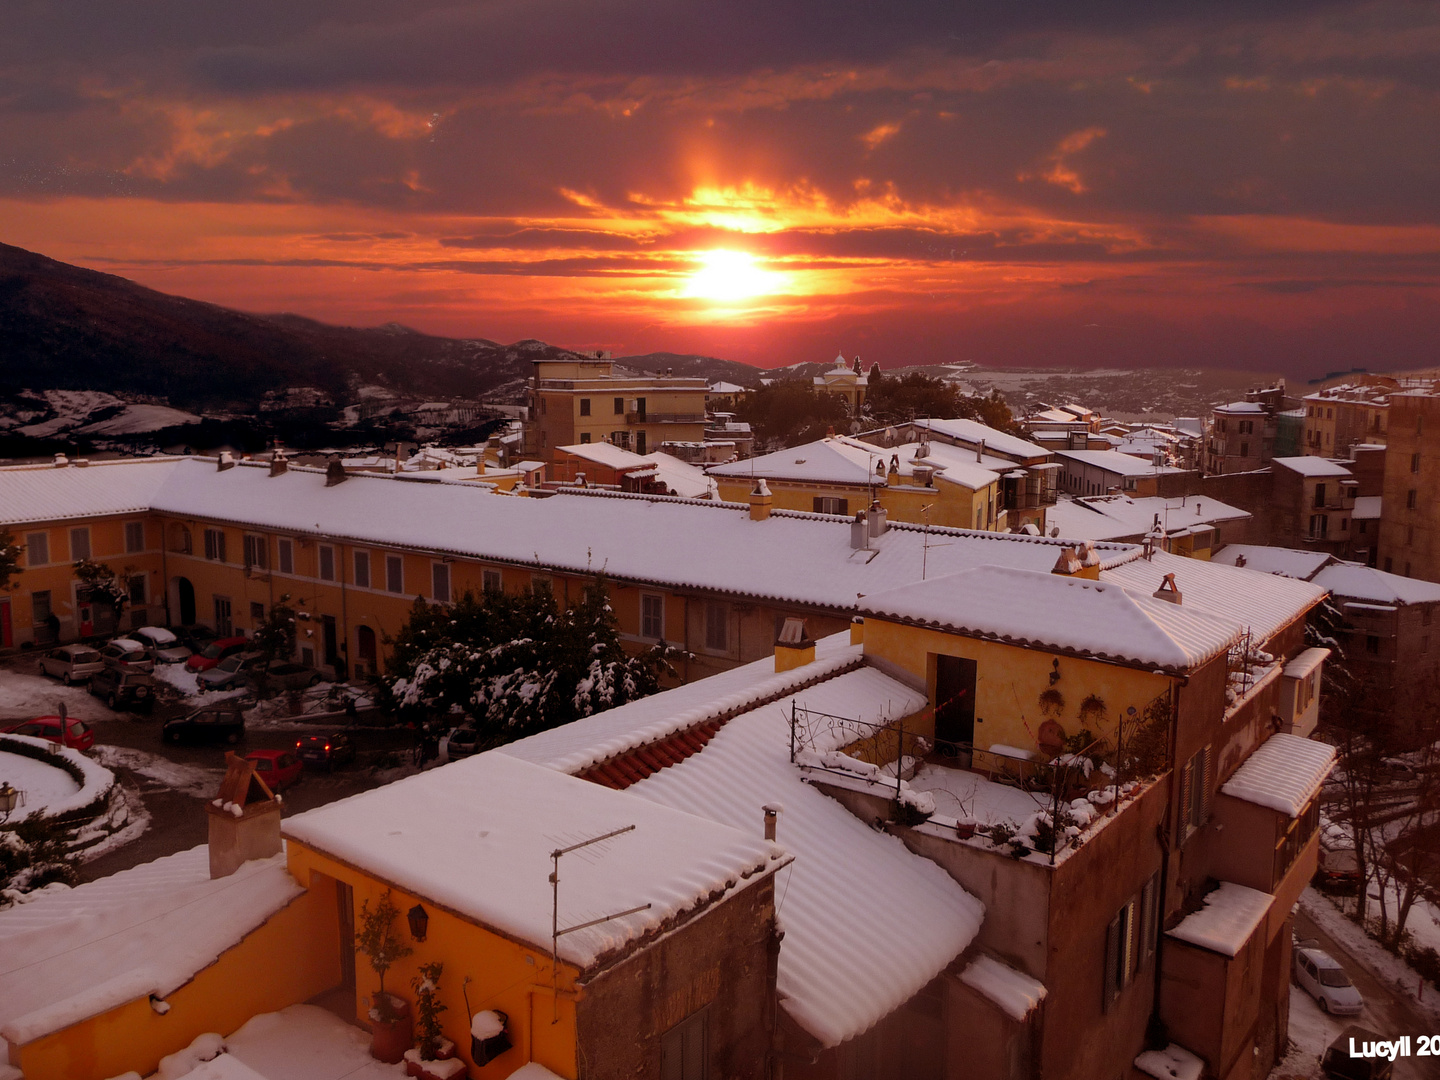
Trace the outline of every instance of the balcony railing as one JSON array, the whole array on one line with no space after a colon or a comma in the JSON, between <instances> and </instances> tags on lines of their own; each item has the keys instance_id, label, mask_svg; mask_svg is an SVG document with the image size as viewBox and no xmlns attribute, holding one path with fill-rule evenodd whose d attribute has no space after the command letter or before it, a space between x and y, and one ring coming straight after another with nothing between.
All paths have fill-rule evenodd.
<instances>
[{"instance_id":1,"label":"balcony railing","mask_svg":"<svg viewBox=\"0 0 1440 1080\"><path fill-rule=\"evenodd\" d=\"M626 412L625 417L627 424L681 423L688 424L697 424L704 423L706 419L704 413L676 413L648 412Z\"/></svg>"}]
</instances>

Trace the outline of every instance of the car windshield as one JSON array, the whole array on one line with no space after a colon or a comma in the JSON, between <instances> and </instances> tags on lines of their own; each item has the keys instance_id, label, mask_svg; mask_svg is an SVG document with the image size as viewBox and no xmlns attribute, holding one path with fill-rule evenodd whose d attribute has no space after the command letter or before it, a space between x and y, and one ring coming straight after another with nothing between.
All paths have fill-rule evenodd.
<instances>
[{"instance_id":1,"label":"car windshield","mask_svg":"<svg viewBox=\"0 0 1440 1080\"><path fill-rule=\"evenodd\" d=\"M237 655L228 658L220 662L217 666L219 670L227 672L234 672L239 668L242 662L242 658Z\"/></svg>"},{"instance_id":2,"label":"car windshield","mask_svg":"<svg viewBox=\"0 0 1440 1080\"><path fill-rule=\"evenodd\" d=\"M213 643L205 647L201 654L204 658L211 659L216 659L221 655L222 649L218 644Z\"/></svg>"},{"instance_id":3,"label":"car windshield","mask_svg":"<svg viewBox=\"0 0 1440 1080\"><path fill-rule=\"evenodd\" d=\"M1349 987L1353 984L1344 971L1338 967L1334 968L1321 967L1318 972L1321 985L1332 987Z\"/></svg>"},{"instance_id":4,"label":"car windshield","mask_svg":"<svg viewBox=\"0 0 1440 1080\"><path fill-rule=\"evenodd\" d=\"M100 654L96 652L86 650L84 651L78 651L72 654L74 663L94 663L101 659Z\"/></svg>"},{"instance_id":5,"label":"car windshield","mask_svg":"<svg viewBox=\"0 0 1440 1080\"><path fill-rule=\"evenodd\" d=\"M69 731L72 736L83 736L89 730L86 724L77 720L71 720L69 723Z\"/></svg>"}]
</instances>

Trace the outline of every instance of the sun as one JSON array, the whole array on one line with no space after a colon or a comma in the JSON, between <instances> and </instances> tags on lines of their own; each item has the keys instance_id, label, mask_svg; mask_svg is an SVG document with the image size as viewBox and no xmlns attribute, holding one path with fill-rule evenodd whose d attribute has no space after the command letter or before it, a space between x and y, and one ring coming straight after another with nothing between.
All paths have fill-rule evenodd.
<instances>
[{"instance_id":1,"label":"sun","mask_svg":"<svg viewBox=\"0 0 1440 1080\"><path fill-rule=\"evenodd\" d=\"M756 257L747 252L722 249L699 253L695 256L700 265L690 276L683 295L689 297L722 302L744 300L776 291L781 275L763 268Z\"/></svg>"}]
</instances>

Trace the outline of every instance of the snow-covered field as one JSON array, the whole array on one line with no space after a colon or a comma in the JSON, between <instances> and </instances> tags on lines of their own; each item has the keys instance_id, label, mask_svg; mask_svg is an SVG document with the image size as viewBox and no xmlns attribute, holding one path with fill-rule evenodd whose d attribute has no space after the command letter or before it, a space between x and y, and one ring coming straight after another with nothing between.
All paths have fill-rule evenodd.
<instances>
[{"instance_id":1,"label":"snow-covered field","mask_svg":"<svg viewBox=\"0 0 1440 1080\"><path fill-rule=\"evenodd\" d=\"M71 430L90 435L125 435L154 431L170 426L199 422L202 417L166 405L143 402L127 402L121 398L105 392L49 390L42 395L49 408L38 415L54 414L15 428L17 433L34 437L47 437ZM87 422L96 411L120 409L115 414L93 422ZM28 411L25 419L30 419L37 415L34 411Z\"/></svg>"}]
</instances>

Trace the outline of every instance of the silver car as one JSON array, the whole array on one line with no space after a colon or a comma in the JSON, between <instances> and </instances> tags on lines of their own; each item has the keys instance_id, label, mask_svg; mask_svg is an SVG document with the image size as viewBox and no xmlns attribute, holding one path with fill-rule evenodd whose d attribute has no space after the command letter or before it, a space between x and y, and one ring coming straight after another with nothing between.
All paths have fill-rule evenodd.
<instances>
[{"instance_id":1,"label":"silver car","mask_svg":"<svg viewBox=\"0 0 1440 1080\"><path fill-rule=\"evenodd\" d=\"M153 672L154 662L147 654L145 647L138 641L123 637L113 639L100 649L100 655L106 665L127 671Z\"/></svg>"},{"instance_id":2,"label":"silver car","mask_svg":"<svg viewBox=\"0 0 1440 1080\"><path fill-rule=\"evenodd\" d=\"M191 649L179 642L175 634L164 627L152 626L135 628L130 633L130 638L141 643L150 659L158 663L166 664L183 663L192 653Z\"/></svg>"},{"instance_id":3,"label":"silver car","mask_svg":"<svg viewBox=\"0 0 1440 1080\"><path fill-rule=\"evenodd\" d=\"M196 675L197 688L200 692L228 690L249 685L252 676L264 663L263 653L253 651L231 654L211 668Z\"/></svg>"},{"instance_id":4,"label":"silver car","mask_svg":"<svg viewBox=\"0 0 1440 1080\"><path fill-rule=\"evenodd\" d=\"M1297 983L1316 1000L1322 1011L1334 1015L1359 1015L1363 1008L1363 998L1341 965L1332 957L1321 949L1307 945L1294 948L1294 972Z\"/></svg>"},{"instance_id":5,"label":"silver car","mask_svg":"<svg viewBox=\"0 0 1440 1080\"><path fill-rule=\"evenodd\" d=\"M38 664L40 672L59 679L67 685L86 680L106 666L100 652L88 646L74 644L58 647L39 657Z\"/></svg>"}]
</instances>

